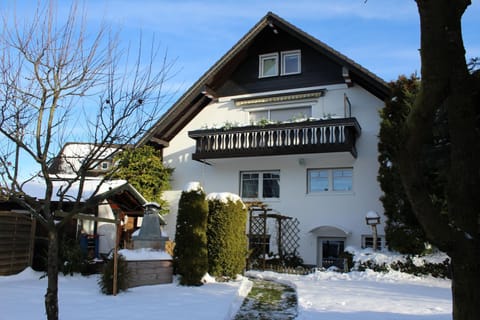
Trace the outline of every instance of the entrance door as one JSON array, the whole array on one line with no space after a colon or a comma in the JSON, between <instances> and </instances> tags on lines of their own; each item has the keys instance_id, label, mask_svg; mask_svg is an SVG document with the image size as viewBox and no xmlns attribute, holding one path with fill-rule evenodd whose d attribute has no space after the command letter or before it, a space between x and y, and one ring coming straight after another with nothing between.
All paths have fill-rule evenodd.
<instances>
[{"instance_id":1,"label":"entrance door","mask_svg":"<svg viewBox=\"0 0 480 320\"><path fill-rule=\"evenodd\" d=\"M344 246L345 238L329 238L317 237L317 266L327 268L334 265L338 267L343 267L343 259L340 258L340 256L344 251Z\"/></svg>"}]
</instances>

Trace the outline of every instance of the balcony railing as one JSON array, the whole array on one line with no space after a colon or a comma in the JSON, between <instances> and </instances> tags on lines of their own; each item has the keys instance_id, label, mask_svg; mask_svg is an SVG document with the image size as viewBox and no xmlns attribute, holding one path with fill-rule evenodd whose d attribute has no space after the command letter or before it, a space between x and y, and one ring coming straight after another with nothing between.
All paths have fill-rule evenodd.
<instances>
[{"instance_id":1,"label":"balcony railing","mask_svg":"<svg viewBox=\"0 0 480 320\"><path fill-rule=\"evenodd\" d=\"M188 136L196 140L196 151L191 157L195 160L222 158L244 157L278 155L337 152L350 152L353 156L357 157L355 142L361 131L360 126L355 118L344 118L342 119L335 119L307 121L293 123L273 124L262 126L255 126L237 127L225 129L211 129L190 131Z\"/></svg>"}]
</instances>

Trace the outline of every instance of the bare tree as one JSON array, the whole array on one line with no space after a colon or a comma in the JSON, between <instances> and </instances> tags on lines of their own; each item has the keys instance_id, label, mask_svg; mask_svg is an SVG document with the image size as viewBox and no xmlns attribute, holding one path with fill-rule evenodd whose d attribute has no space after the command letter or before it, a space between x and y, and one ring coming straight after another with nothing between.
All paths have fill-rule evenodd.
<instances>
[{"instance_id":1,"label":"bare tree","mask_svg":"<svg viewBox=\"0 0 480 320\"><path fill-rule=\"evenodd\" d=\"M39 6L31 19L21 22L16 14L3 12L0 36L0 129L1 197L21 205L33 215L48 231L48 286L45 297L46 314L49 320L58 319L58 238L63 226L76 214L95 205L94 198L102 183L89 199L82 199L87 172L95 167L100 160L113 157L124 147L133 143L149 129L158 117L165 102L162 87L170 74L172 66L154 43L148 46L147 55L143 51L143 44L139 41L138 51L131 55L129 47L122 50L117 35L112 34L104 24L93 34L87 33L85 11L73 3L66 19L62 19L55 8L55 2L50 0L46 6ZM71 167L73 174L59 190L54 188L54 177L49 172L49 167L67 138L87 140L94 146L79 167ZM39 170L36 178L43 182L45 191L42 202L34 198L26 192L19 173L27 158L33 160ZM59 224L58 215L68 202L69 210ZM75 135L76 130L80 132L80 136Z\"/></svg>"}]
</instances>

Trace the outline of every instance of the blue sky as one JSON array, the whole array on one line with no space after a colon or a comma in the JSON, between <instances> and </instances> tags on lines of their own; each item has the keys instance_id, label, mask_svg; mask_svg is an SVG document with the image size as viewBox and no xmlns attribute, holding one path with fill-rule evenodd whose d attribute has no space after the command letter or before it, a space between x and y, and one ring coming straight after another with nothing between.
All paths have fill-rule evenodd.
<instances>
[{"instance_id":1,"label":"blue sky","mask_svg":"<svg viewBox=\"0 0 480 320\"><path fill-rule=\"evenodd\" d=\"M168 58L175 61L175 74L165 85L174 98L184 92L266 14L271 11L306 32L334 48L387 81L395 80L399 75L420 72L419 53L418 49L420 40L419 19L415 0L297 0L293 1L275 0L245 0L241 1L219 0L189 1L177 0L86 0L79 2L85 4L88 26L92 26L92 30L102 22L109 24L113 30L120 30L120 40L125 46L130 42L136 44L141 33L144 43L153 37L160 43L163 50L168 50ZM480 57L480 4L475 0L465 14L463 20L463 35L468 58ZM0 0L0 9L10 12L16 4L18 16L28 16L36 8L37 0ZM57 4L59 12L66 16L72 0L58 0Z\"/></svg>"},{"instance_id":2,"label":"blue sky","mask_svg":"<svg viewBox=\"0 0 480 320\"><path fill-rule=\"evenodd\" d=\"M171 60L175 59L176 73L168 85L183 92L229 49L256 23L269 11L271 11L306 32L341 52L387 81L394 80L401 74L409 74L420 70L418 49L420 40L418 11L414 0L299 0L293 1L271 0L245 0L241 1L219 0L190 1L142 0L85 0L88 22L94 25L103 20L110 24L114 29L121 30L121 42L135 41L141 32L145 41L154 35L168 53ZM467 58L480 56L480 3L474 2L469 8L463 18L463 29ZM34 8L37 0L17 0L18 9L25 13ZM59 10L67 10L71 0L58 0Z\"/></svg>"}]
</instances>

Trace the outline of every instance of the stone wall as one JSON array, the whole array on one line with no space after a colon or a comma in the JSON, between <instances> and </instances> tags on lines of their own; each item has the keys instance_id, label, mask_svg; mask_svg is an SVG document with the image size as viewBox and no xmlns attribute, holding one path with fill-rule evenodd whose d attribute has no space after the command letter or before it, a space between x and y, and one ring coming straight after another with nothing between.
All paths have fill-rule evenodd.
<instances>
[{"instance_id":1,"label":"stone wall","mask_svg":"<svg viewBox=\"0 0 480 320\"><path fill-rule=\"evenodd\" d=\"M162 284L171 283L173 280L172 272L173 274L173 265L171 260L142 260L138 261L127 261L127 264L129 272L129 281L128 288L146 285Z\"/></svg>"}]
</instances>

